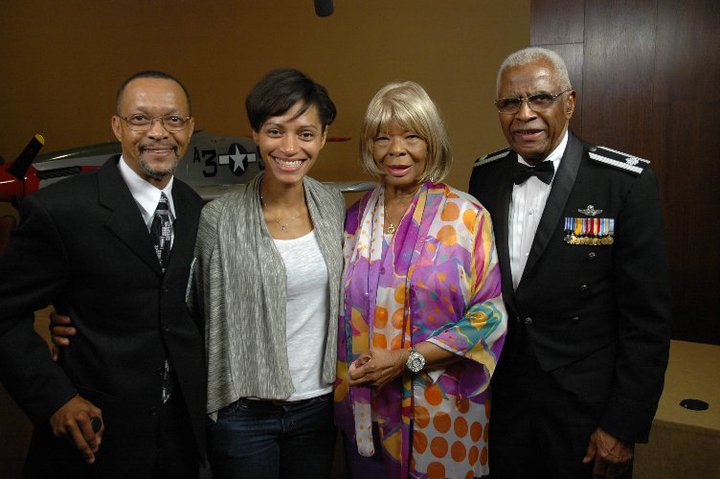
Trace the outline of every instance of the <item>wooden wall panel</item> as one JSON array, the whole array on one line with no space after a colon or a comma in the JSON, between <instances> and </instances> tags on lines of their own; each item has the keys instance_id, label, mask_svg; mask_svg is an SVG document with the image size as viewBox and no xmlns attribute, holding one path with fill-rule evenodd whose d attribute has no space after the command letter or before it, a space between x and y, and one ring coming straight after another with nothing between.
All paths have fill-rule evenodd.
<instances>
[{"instance_id":1,"label":"wooden wall panel","mask_svg":"<svg viewBox=\"0 0 720 479\"><path fill-rule=\"evenodd\" d=\"M570 128L578 137L583 138L583 128L582 124L583 112L583 103L581 98L584 90L583 83L583 43L570 43L568 44L559 44L541 45L545 48L551 49L556 52L562 57L566 64L571 84L575 90L578 98L574 114L570 122Z\"/></svg>"},{"instance_id":2,"label":"wooden wall panel","mask_svg":"<svg viewBox=\"0 0 720 479\"><path fill-rule=\"evenodd\" d=\"M711 132L711 125L716 132L718 124L716 113L720 97L720 56L717 52L720 44L720 3L703 0L688 0L681 11L677 10L675 2L668 0L659 1L653 100L655 110L661 114L655 116L655 148L651 157L663 162L662 168L668 170L667 183L662 186L664 191L672 190L671 202L720 202L720 166L717 160L720 155L720 135Z\"/></svg>"},{"instance_id":3,"label":"wooden wall panel","mask_svg":"<svg viewBox=\"0 0 720 479\"><path fill-rule=\"evenodd\" d=\"M536 46L541 46L557 52L565 61L572 86L581 97L583 89L583 48L584 26L584 3L574 0L534 0L531 5L531 45ZM576 103L576 110L571 120L570 127L578 136L582 137L582 101Z\"/></svg>"},{"instance_id":4,"label":"wooden wall panel","mask_svg":"<svg viewBox=\"0 0 720 479\"><path fill-rule=\"evenodd\" d=\"M720 87L718 83L720 68L720 56L718 52L720 45L720 2L711 0L684 0L680 9L676 0L658 0L656 56L655 102L665 102L689 100L705 103L720 102Z\"/></svg>"},{"instance_id":5,"label":"wooden wall panel","mask_svg":"<svg viewBox=\"0 0 720 479\"><path fill-rule=\"evenodd\" d=\"M651 147L652 89L654 69L655 15L655 0L612 0L600 2L587 1L586 5L584 63L583 133L585 141L608 146L646 158Z\"/></svg>"},{"instance_id":6,"label":"wooden wall panel","mask_svg":"<svg viewBox=\"0 0 720 479\"><path fill-rule=\"evenodd\" d=\"M720 3L716 0L620 0L572 2L565 0L533 0L531 11L533 44L551 48L565 57L570 69L579 62L582 69L580 84L572 78L577 90L581 129L575 118L571 126L587 142L610 146L649 159L657 175L666 225L673 282L674 319L673 338L720 344L720 223L713 218L720 209L720 118L717 113L720 102ZM557 12L567 12L566 18Z\"/></svg>"},{"instance_id":7,"label":"wooden wall panel","mask_svg":"<svg viewBox=\"0 0 720 479\"><path fill-rule=\"evenodd\" d=\"M711 218L720 208L720 140L717 108L720 101L720 56L717 49L720 44L720 2L709 0L686 0L680 9L673 0L658 0L653 103L656 114L654 118L654 150L650 155L655 169L661 171L661 193L666 206L671 264L673 275L674 317L673 335L676 339L720 343L720 240L720 225Z\"/></svg>"},{"instance_id":8,"label":"wooden wall panel","mask_svg":"<svg viewBox=\"0 0 720 479\"><path fill-rule=\"evenodd\" d=\"M532 0L531 5L531 45L547 45L573 43L582 43L584 32L584 2L576 0Z\"/></svg>"},{"instance_id":9,"label":"wooden wall panel","mask_svg":"<svg viewBox=\"0 0 720 479\"><path fill-rule=\"evenodd\" d=\"M656 126L656 130L662 137L658 143L666 146L656 155L664 161L666 200L669 204L681 203L691 205L697 203L707 203L720 205L720 134L716 117L719 104L684 101L677 101L662 105L667 112L667 116L662 124ZM718 211L707 210L708 220ZM713 244L720 245L720 239L716 238Z\"/></svg>"},{"instance_id":10,"label":"wooden wall panel","mask_svg":"<svg viewBox=\"0 0 720 479\"><path fill-rule=\"evenodd\" d=\"M718 266L720 262L720 251L716 237L720 237L720 223L716 221L709 221L709 212L718 210L718 203L676 203L668 207L670 214L668 239L671 253L671 264L673 276L674 321L673 326L673 339L720 344L720 321L718 321L720 281L718 277Z\"/></svg>"}]
</instances>

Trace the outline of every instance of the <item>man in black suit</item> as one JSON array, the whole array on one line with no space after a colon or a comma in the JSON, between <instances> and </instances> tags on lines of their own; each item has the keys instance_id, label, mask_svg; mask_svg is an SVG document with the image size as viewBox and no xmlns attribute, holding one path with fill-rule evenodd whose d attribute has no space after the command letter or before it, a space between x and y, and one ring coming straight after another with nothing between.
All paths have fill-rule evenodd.
<instances>
[{"instance_id":1,"label":"man in black suit","mask_svg":"<svg viewBox=\"0 0 720 479\"><path fill-rule=\"evenodd\" d=\"M492 479L630 477L634 443L646 441L662 388L669 347L670 305L670 282L656 180L646 161L614 150L586 145L567 130L576 102L563 60L552 51L531 47L508 56L498 74L496 103L501 126L511 148L489 154L475 162L469 189L492 214L502 275L504 299L511 319L505 346L491 384L493 399L490 427L490 471Z\"/></svg>"},{"instance_id":2,"label":"man in black suit","mask_svg":"<svg viewBox=\"0 0 720 479\"><path fill-rule=\"evenodd\" d=\"M205 366L201 327L191 319L184 302L202 199L187 185L172 176L190 141L194 125L189 95L180 82L163 72L147 71L132 76L119 88L112 128L122 145L122 156L110 159L99 170L67 179L27 197L21 204L21 222L0 262L0 379L36 426L26 464L26 474L31 477L180 477L197 477L199 465L204 461ZM46 343L33 332L33 312L49 304L71 317L76 332L71 345L62 351L57 364L51 360Z\"/></svg>"}]
</instances>

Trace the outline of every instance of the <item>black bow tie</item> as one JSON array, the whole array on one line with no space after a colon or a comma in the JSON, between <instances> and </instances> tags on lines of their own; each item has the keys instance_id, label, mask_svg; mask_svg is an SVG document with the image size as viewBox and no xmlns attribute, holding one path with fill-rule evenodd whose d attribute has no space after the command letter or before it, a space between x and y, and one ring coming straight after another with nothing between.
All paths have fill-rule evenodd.
<instances>
[{"instance_id":1,"label":"black bow tie","mask_svg":"<svg viewBox=\"0 0 720 479\"><path fill-rule=\"evenodd\" d=\"M552 161L543 161L534 167L528 166L519 162L515 163L513 174L514 183L519 185L528 180L531 176L535 176L540 180L546 184L550 184L554 174L554 166Z\"/></svg>"}]
</instances>

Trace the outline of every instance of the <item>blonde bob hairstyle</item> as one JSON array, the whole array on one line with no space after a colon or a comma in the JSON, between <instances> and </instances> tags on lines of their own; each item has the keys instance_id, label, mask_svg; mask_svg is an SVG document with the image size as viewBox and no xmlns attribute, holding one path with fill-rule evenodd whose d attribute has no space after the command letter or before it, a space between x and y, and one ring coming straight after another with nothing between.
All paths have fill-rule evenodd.
<instances>
[{"instance_id":1,"label":"blonde bob hairstyle","mask_svg":"<svg viewBox=\"0 0 720 479\"><path fill-rule=\"evenodd\" d=\"M371 100L366 112L360 139L360 157L363 166L370 175L377 179L383 179L374 160L373 152L374 140L379 134L387 132L393 125L415 133L427 143L428 151L425 167L420 182L430 179L437 182L442 181L449 172L452 162L452 153L445 125L436 106L424 89L417 83L410 81L389 83L380 89Z\"/></svg>"}]
</instances>

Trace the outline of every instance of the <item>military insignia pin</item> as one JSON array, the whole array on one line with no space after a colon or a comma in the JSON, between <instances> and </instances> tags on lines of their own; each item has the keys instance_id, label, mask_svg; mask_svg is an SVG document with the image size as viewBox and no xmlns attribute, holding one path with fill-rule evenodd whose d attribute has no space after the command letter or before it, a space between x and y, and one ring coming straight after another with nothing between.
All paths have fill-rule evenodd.
<instances>
[{"instance_id":1,"label":"military insignia pin","mask_svg":"<svg viewBox=\"0 0 720 479\"><path fill-rule=\"evenodd\" d=\"M564 222L565 242L572 245L582 245L601 246L612 245L614 242L614 218L584 218L566 217ZM584 210L578 211L588 216L593 216L602 212L602 210L595 210L591 204Z\"/></svg>"},{"instance_id":2,"label":"military insignia pin","mask_svg":"<svg viewBox=\"0 0 720 479\"><path fill-rule=\"evenodd\" d=\"M586 207L586 208L582 209L578 209L578 212L581 213L586 216L594 217L602 213L604 211L601 209L595 209L595 207L591 204Z\"/></svg>"}]
</instances>

